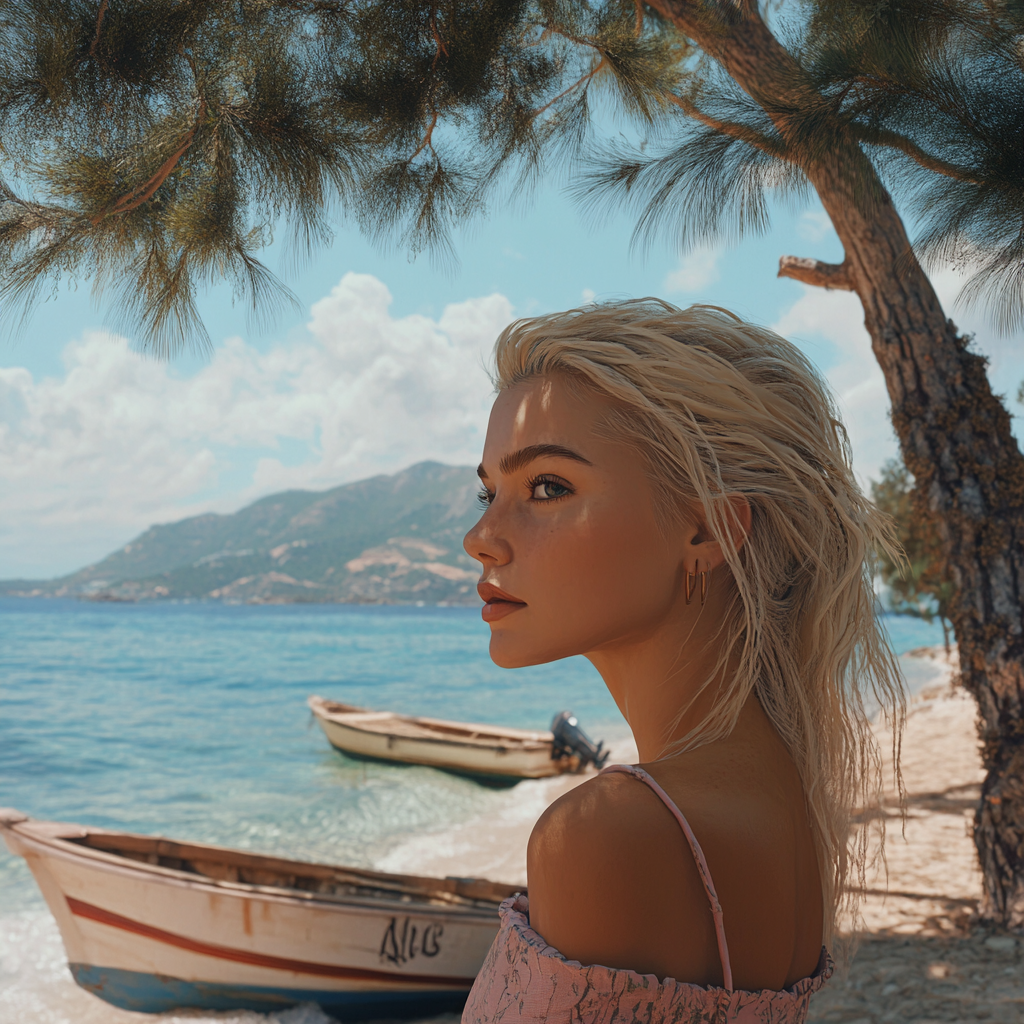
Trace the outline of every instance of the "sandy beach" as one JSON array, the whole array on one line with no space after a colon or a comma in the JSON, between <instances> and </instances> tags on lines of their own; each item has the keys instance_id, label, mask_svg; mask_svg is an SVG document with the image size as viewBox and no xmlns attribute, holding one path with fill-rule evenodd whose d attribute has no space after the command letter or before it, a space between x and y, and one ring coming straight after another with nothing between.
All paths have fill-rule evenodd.
<instances>
[{"instance_id":1,"label":"sandy beach","mask_svg":"<svg viewBox=\"0 0 1024 1024\"><path fill-rule=\"evenodd\" d=\"M1020 1022L1024 1017L1024 977L1019 940L984 929L976 919L982 886L970 830L983 776L975 731L975 704L955 683L955 663L949 666L940 650L913 653L929 658L948 680L919 694L909 708L902 757L906 802L905 835L901 835L899 801L895 791L888 792L886 857L889 880L880 861L868 876L854 956L812 1003L810 1021L851 1023L969 1021Z\"/></svg>"},{"instance_id":2,"label":"sandy beach","mask_svg":"<svg viewBox=\"0 0 1024 1024\"><path fill-rule=\"evenodd\" d=\"M982 1020L1009 1022L1024 1021L1024 969L1018 940L986 930L975 920L982 886L970 831L983 774L977 749L974 700L955 684L955 656L951 665L940 648L912 652L934 671L936 682L919 693L909 707L901 760L906 797L906 821L902 829L899 796L893 784L886 796L887 836L884 861L876 855L867 877L851 957L812 1003L810 1021L861 1024ZM535 784L535 798L520 805L518 815L483 832L472 822L450 833L441 845L435 836L395 850L387 867L397 870L417 861L427 873L481 874L514 882L525 881L525 856L530 827L542 808L582 779L564 778ZM892 781L890 742L884 728L878 728L879 741L886 754L886 777ZM636 757L621 740L612 755L623 762Z\"/></svg>"},{"instance_id":3,"label":"sandy beach","mask_svg":"<svg viewBox=\"0 0 1024 1024\"><path fill-rule=\"evenodd\" d=\"M930 680L910 704L901 758L907 803L904 829L896 787L889 787L885 809L888 829L885 864L877 857L866 879L853 953L811 1005L810 1021L852 1024L986 1020L1006 1023L1024 1020L1024 972L1019 941L983 928L976 919L981 887L970 830L982 776L975 733L973 700L955 685L955 669L938 649L915 651L907 668ZM407 839L391 849L379 865L382 869L441 875L484 876L516 884L525 883L526 847L534 821L551 801L589 776L526 782L499 796L487 815ZM10 919L11 933L0 952L9 986L0 995L0 1023L52 1021L61 1024L139 1024L154 1017L118 1011L76 988L67 973L59 938L49 916L34 912ZM318 1008L307 1006L270 1015L181 1011L156 1017L162 1022L241 1024L327 1024L328 1019ZM613 761L632 762L638 756L629 739L610 737ZM456 1024L456 1016L437 1018L435 1024ZM880 728L883 751L890 745Z\"/></svg>"}]
</instances>

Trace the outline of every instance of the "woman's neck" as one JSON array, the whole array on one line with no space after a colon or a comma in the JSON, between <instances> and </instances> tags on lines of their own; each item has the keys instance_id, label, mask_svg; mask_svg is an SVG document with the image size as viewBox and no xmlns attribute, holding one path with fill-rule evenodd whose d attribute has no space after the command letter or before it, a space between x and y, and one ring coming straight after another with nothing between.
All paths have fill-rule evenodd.
<instances>
[{"instance_id":1,"label":"woman's neck","mask_svg":"<svg viewBox=\"0 0 1024 1024\"><path fill-rule=\"evenodd\" d=\"M724 594L710 596L705 607L683 604L652 631L643 637L628 637L586 655L597 669L633 732L641 762L647 763L664 757L675 744L703 722L714 707L721 683L736 667L732 658L721 664L725 639L718 631L727 602Z\"/></svg>"}]
</instances>

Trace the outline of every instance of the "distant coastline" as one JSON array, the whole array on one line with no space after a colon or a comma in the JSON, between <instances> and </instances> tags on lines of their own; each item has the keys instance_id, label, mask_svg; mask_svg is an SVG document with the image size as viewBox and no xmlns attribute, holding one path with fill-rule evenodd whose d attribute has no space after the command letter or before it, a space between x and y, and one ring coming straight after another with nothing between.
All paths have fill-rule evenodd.
<instances>
[{"instance_id":1,"label":"distant coastline","mask_svg":"<svg viewBox=\"0 0 1024 1024\"><path fill-rule=\"evenodd\" d=\"M27 598L73 598L92 601L128 603L170 600L260 604L389 604L476 605L477 564L462 550L462 537L478 518L476 473L472 468L423 462L394 475L375 477L325 491L291 491L270 495L230 515L207 514L153 527L99 562L57 580L0 580L0 595Z\"/></svg>"},{"instance_id":2,"label":"distant coastline","mask_svg":"<svg viewBox=\"0 0 1024 1024\"><path fill-rule=\"evenodd\" d=\"M19 590L12 586L21 581L0 581L0 598L15 598L31 600L54 600L59 599L101 604L191 604L214 603L229 605L326 605L424 607L455 607L476 608L482 603L475 592L457 595L451 599L432 600L391 598L332 598L304 595L274 594L266 597L255 596L244 599L205 595L194 597L173 597L161 594L153 595L142 593L136 596L126 596L101 590L87 594L44 590L38 587L32 590Z\"/></svg>"}]
</instances>

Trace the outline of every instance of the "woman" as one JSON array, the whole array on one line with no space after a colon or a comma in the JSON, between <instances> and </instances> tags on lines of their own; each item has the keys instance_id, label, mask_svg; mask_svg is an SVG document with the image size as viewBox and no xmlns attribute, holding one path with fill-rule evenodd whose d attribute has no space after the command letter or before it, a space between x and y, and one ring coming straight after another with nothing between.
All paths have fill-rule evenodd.
<instances>
[{"instance_id":1,"label":"woman","mask_svg":"<svg viewBox=\"0 0 1024 1024\"><path fill-rule=\"evenodd\" d=\"M889 527L854 482L846 438L824 383L794 345L712 306L679 310L654 299L597 306L513 323L496 342L496 390L480 472L486 509L464 546L483 565L480 586L493 661L507 669L583 654L595 665L635 735L641 766L614 766L563 796L537 821L528 850L529 893L502 906L502 927L468 1000L463 1021L802 1021L811 995L832 972L827 947L847 878L863 866L863 844L848 852L849 814L878 793L879 763L862 702L864 688L898 723L903 700L899 672L875 620L869 560L877 545L890 545Z\"/></svg>"}]
</instances>

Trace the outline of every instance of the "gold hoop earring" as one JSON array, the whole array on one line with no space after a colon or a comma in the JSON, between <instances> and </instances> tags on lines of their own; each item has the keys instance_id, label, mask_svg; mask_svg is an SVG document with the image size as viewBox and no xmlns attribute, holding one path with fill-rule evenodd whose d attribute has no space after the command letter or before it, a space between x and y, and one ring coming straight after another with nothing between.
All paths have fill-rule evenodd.
<instances>
[{"instance_id":1,"label":"gold hoop earring","mask_svg":"<svg viewBox=\"0 0 1024 1024\"><path fill-rule=\"evenodd\" d=\"M699 560L695 560L695 565L693 573L686 571L685 590L685 596L686 604L690 604L697 585L698 574L700 578L700 603L702 607L704 606L708 595L710 583L709 571L699 571Z\"/></svg>"}]
</instances>

